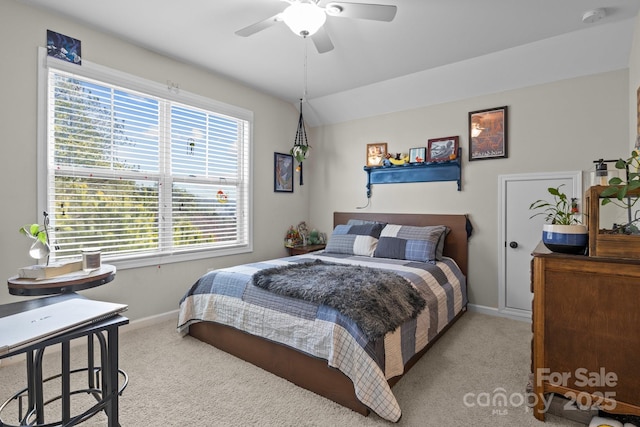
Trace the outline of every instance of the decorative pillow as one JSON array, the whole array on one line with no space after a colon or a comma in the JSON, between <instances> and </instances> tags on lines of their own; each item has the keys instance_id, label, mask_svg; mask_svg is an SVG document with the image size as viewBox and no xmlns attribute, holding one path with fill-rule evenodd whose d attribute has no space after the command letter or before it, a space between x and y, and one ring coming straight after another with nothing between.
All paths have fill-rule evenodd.
<instances>
[{"instance_id":1,"label":"decorative pillow","mask_svg":"<svg viewBox=\"0 0 640 427\"><path fill-rule=\"evenodd\" d=\"M369 223L357 225L339 225L335 227L325 249L325 252L352 255L373 256L379 237L384 225L377 223Z\"/></svg>"},{"instance_id":2,"label":"decorative pillow","mask_svg":"<svg viewBox=\"0 0 640 427\"><path fill-rule=\"evenodd\" d=\"M387 224L382 231L376 248L373 256L383 258L402 259L414 261L435 263L435 261L441 260L446 235L450 230L445 226L429 226L421 227L391 224Z\"/></svg>"}]
</instances>

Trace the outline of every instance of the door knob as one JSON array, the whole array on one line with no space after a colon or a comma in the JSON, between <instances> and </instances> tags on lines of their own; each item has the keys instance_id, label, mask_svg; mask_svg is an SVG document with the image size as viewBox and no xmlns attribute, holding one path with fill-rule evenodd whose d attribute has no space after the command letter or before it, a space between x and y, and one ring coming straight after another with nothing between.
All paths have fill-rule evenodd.
<instances>
[{"instance_id":1,"label":"door knob","mask_svg":"<svg viewBox=\"0 0 640 427\"><path fill-rule=\"evenodd\" d=\"M509 243L509 245L511 248L515 248L514 249L518 247L518 243L514 241L513 241Z\"/></svg>"}]
</instances>

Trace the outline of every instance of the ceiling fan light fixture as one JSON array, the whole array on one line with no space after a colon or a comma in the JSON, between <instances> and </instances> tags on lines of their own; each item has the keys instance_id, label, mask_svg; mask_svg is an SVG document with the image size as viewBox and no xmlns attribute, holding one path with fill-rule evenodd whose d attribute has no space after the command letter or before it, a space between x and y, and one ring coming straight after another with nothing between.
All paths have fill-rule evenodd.
<instances>
[{"instance_id":1,"label":"ceiling fan light fixture","mask_svg":"<svg viewBox=\"0 0 640 427\"><path fill-rule=\"evenodd\" d=\"M304 37L312 35L318 31L326 21L326 15L324 10L319 7L314 3L293 3L283 11L281 16L286 25L297 35Z\"/></svg>"}]
</instances>

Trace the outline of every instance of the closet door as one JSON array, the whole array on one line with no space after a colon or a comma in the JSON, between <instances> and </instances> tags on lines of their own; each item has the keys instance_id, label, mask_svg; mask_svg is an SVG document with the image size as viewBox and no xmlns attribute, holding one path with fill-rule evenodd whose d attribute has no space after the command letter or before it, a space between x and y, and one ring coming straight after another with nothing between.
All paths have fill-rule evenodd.
<instances>
[{"instance_id":1,"label":"closet door","mask_svg":"<svg viewBox=\"0 0 640 427\"><path fill-rule=\"evenodd\" d=\"M530 318L532 295L530 287L530 273L531 253L541 241L544 215L529 218L536 212L528 210L531 203L540 199L549 200L552 196L548 193L547 188L563 185L562 190L569 198L576 197L581 205L582 195L582 171L533 174L503 175L499 177L501 193L499 252L499 312L509 317Z\"/></svg>"}]
</instances>

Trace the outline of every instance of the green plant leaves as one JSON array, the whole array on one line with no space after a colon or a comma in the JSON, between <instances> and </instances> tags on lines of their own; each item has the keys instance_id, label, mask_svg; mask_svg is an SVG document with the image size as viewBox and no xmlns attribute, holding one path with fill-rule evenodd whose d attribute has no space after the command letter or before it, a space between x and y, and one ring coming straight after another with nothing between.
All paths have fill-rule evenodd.
<instances>
[{"instance_id":1,"label":"green plant leaves","mask_svg":"<svg viewBox=\"0 0 640 427\"><path fill-rule=\"evenodd\" d=\"M40 241L45 244L47 244L47 233L42 229L41 231L41 226L38 224L27 224L19 229L19 232L31 238L36 239Z\"/></svg>"},{"instance_id":2,"label":"green plant leaves","mask_svg":"<svg viewBox=\"0 0 640 427\"><path fill-rule=\"evenodd\" d=\"M545 215L545 221L551 224L564 225L579 224L579 220L573 213L571 210L571 204L566 195L559 190L564 184L556 188L550 186L547 190L553 197L553 203L543 200L538 200L532 203L529 207L530 210L534 210L543 209L543 211L535 214L530 217L530 219L539 215Z\"/></svg>"},{"instance_id":3,"label":"green plant leaves","mask_svg":"<svg viewBox=\"0 0 640 427\"><path fill-rule=\"evenodd\" d=\"M609 186L600 193L601 201L602 206L612 203L620 207L628 209L634 206L639 199L637 196L629 196L630 192L640 189L640 173L637 171L640 166L640 159L637 151L634 150L629 158L625 159L620 159L616 161L615 166L617 169L625 171L625 178L613 177L608 182Z\"/></svg>"}]
</instances>

